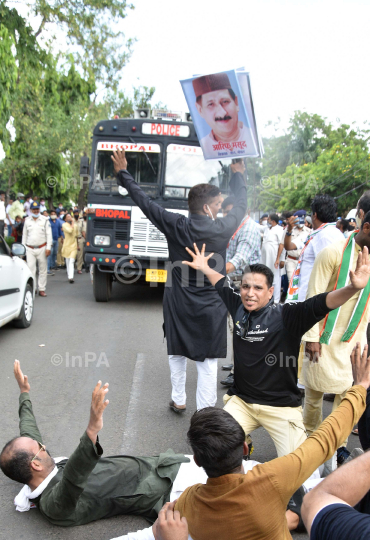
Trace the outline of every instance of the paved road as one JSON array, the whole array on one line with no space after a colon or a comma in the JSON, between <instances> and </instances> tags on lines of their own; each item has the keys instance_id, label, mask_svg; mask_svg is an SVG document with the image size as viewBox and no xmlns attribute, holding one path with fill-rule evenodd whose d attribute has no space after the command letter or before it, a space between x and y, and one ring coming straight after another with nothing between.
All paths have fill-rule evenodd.
<instances>
[{"instance_id":1,"label":"paved road","mask_svg":"<svg viewBox=\"0 0 370 540\"><path fill-rule=\"evenodd\" d=\"M88 422L91 391L98 379L110 383L109 404L104 417L104 427L100 437L105 455L122 454L153 455L170 448L177 452L191 453L186 441L186 433L191 415L195 410L196 367L189 361L187 382L188 406L185 414L179 417L169 410L170 388L169 372L162 330L162 289L145 286L125 286L118 284L113 285L113 299L107 304L94 302L89 274L76 275L74 284L69 284L64 271L58 271L54 277L48 277L47 298L36 297L35 313L32 326L26 330L17 329L9 325L0 329L1 356L0 354L2 429L0 446L18 434L17 408L18 388L13 378L12 369L14 359L20 360L23 370L29 377L34 410L44 440L53 456L68 456L74 449ZM121 516L72 529L55 528L42 519L36 509L25 513L14 512L13 500L20 487L0 473L0 538L33 540L50 539L106 540L148 526L143 518ZM276 457L274 446L264 429L258 429L253 437L256 450L252 458L262 462ZM218 407L222 405L223 390L220 386L218 394ZM351 436L350 449L359 440ZM308 538L305 534L294 538Z\"/></svg>"}]
</instances>

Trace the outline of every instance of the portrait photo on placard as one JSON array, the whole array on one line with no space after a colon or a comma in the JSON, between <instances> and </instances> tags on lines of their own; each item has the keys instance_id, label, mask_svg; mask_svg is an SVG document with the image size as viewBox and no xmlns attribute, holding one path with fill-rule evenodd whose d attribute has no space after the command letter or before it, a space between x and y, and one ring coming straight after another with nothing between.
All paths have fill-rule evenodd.
<instances>
[{"instance_id":1,"label":"portrait photo on placard","mask_svg":"<svg viewBox=\"0 0 370 540\"><path fill-rule=\"evenodd\" d=\"M249 118L235 71L231 70L224 72L199 76L181 81L182 86L202 150L205 159L213 159L242 157L246 156L255 157L259 155L258 146L253 133L253 120Z\"/></svg>"}]
</instances>

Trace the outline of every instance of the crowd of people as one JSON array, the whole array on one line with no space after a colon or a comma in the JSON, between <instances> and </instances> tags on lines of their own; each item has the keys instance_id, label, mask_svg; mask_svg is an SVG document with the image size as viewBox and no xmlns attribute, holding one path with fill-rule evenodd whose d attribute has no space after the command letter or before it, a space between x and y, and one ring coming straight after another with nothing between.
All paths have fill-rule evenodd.
<instances>
[{"instance_id":1,"label":"crowd of people","mask_svg":"<svg viewBox=\"0 0 370 540\"><path fill-rule=\"evenodd\" d=\"M80 275L84 264L83 256L86 233L86 222L87 218L86 209L80 211L77 206L67 208L66 210L60 202L56 208L47 209L44 198L40 198L36 195L25 195L19 192L16 199L5 200L5 194L3 191L0 195L0 235L13 237L15 241L23 243L26 247L26 260L34 276L39 296L46 297L47 277L55 275L55 270L66 269L69 283L74 283L75 262L77 262L77 271ZM38 278L36 282L37 271L38 269Z\"/></svg>"},{"instance_id":2,"label":"crowd of people","mask_svg":"<svg viewBox=\"0 0 370 540\"><path fill-rule=\"evenodd\" d=\"M187 436L193 455L176 454L170 450L153 457L120 456L104 457L99 437L109 384L99 382L94 389L88 426L71 458L52 458L46 450L32 411L29 382L16 360L13 371L20 389L20 435L7 443L0 454L0 468L8 477L25 485L14 501L19 511L28 511L34 504L51 524L72 527L118 514L141 515L154 525L123 536L119 540L252 539L291 539L291 531L306 529L314 540L369 538L370 529L370 478L368 474L368 454L362 455L370 446L370 360L368 356L367 333L370 311L370 192L365 192L347 218L338 220L335 200L327 194L314 196L309 216L304 210L264 215L258 224L248 214L243 161L231 164L230 196L224 200L218 187L207 183L194 186L188 195L189 217L168 211L149 198L128 172L124 151L116 150L112 157L117 180L152 223L166 236L171 264L169 283L164 292L163 312L172 390L169 408L179 416L186 410L186 361L195 361L198 374L196 397L197 412L192 416ZM251 460L251 433L264 426L274 443L278 458L264 464ZM229 373L223 410L216 407L218 358L227 358L227 331L232 333L233 364L223 366ZM348 437L356 424L362 448L349 452L346 447ZM24 228L23 238L41 208L32 200ZM322 422L322 401L325 394L333 395L332 413ZM68 213L61 228L66 244L76 225ZM67 260L74 261L74 245L69 245ZM56 242L60 231L56 223Z\"/></svg>"}]
</instances>

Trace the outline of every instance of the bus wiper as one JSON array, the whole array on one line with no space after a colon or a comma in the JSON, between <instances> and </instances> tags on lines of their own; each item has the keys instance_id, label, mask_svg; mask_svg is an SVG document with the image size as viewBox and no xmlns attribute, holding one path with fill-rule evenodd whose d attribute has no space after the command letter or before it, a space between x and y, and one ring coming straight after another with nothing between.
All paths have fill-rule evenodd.
<instances>
[{"instance_id":1,"label":"bus wiper","mask_svg":"<svg viewBox=\"0 0 370 540\"><path fill-rule=\"evenodd\" d=\"M153 165L146 151L144 150L142 150L142 152L145 156L147 161L153 172L156 178L157 174ZM133 138L131 137L129 137L130 142L131 142L136 145L137 144Z\"/></svg>"}]
</instances>

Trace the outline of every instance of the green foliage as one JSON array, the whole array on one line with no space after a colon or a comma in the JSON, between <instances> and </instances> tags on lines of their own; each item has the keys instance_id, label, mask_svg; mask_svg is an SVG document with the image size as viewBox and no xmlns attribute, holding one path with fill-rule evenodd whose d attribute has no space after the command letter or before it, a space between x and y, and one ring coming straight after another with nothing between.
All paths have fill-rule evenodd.
<instances>
[{"instance_id":1,"label":"green foliage","mask_svg":"<svg viewBox=\"0 0 370 540\"><path fill-rule=\"evenodd\" d=\"M280 211L302 209L309 211L312 198L319 193L326 193L336 198L340 215L355 207L360 194L370 186L369 130L355 129L348 125L343 124L336 128L319 116L296 112L290 123L288 134L264 141L266 152L261 165L262 178L258 190L257 207L263 211L276 210Z\"/></svg>"},{"instance_id":2,"label":"green foliage","mask_svg":"<svg viewBox=\"0 0 370 540\"><path fill-rule=\"evenodd\" d=\"M68 203L70 199L76 200L81 187L79 176L79 164L81 155L85 152L90 155L90 134L95 124L102 118L111 116L110 102L97 103L97 94L116 96L120 71L129 57L132 41L125 42L122 32L114 32L115 23L121 21L132 6L121 0L85 0L81 2L64 2L60 0L35 0L30 4L31 14L42 18L40 26L36 32L17 11L8 7L5 2L0 2L0 135L6 155L5 159L0 163L0 186L9 192L14 191L32 192L44 197L53 205L53 200ZM40 41L39 35L53 26L63 29L73 52L66 55L53 53L53 39ZM12 115L16 136L11 143L8 130L4 128ZM126 100L125 110L132 114L134 104L121 93L119 99L121 107Z\"/></svg>"},{"instance_id":3,"label":"green foliage","mask_svg":"<svg viewBox=\"0 0 370 540\"><path fill-rule=\"evenodd\" d=\"M8 30L4 25L0 23L0 139L5 150L7 149L9 142L9 133L6 126L11 114L11 104L16 85L17 71L17 67L12 53L12 49L15 44L13 39Z\"/></svg>"}]
</instances>

